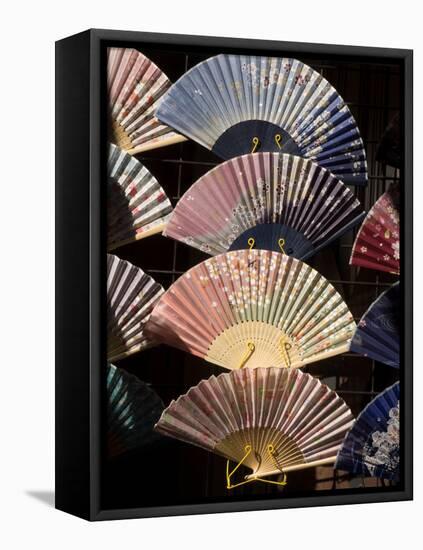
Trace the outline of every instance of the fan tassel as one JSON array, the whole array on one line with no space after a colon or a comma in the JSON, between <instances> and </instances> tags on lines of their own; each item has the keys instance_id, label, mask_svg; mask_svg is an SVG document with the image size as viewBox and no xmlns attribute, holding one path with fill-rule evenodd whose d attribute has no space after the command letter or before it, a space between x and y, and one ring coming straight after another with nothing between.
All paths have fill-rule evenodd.
<instances>
[{"instance_id":1,"label":"fan tassel","mask_svg":"<svg viewBox=\"0 0 423 550\"><path fill-rule=\"evenodd\" d=\"M277 469L279 469L284 476L282 481L277 481L265 479L258 477L253 477L249 479L233 484L232 485L231 479L234 474L245 461L252 452L252 445L245 445L245 454L242 458L237 464L231 472L229 469L229 460L227 460L226 469L226 488L229 490L246 484L255 481L271 484L279 486L283 486L287 485L287 477L280 466L278 461L276 457L276 452L273 444L268 444L267 451L271 457Z\"/></svg>"}]
</instances>

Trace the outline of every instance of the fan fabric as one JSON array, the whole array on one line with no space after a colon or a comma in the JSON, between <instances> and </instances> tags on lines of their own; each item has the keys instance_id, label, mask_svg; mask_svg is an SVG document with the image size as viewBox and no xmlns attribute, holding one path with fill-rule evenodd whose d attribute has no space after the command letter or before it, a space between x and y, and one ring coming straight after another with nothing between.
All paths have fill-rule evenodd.
<instances>
[{"instance_id":1,"label":"fan fabric","mask_svg":"<svg viewBox=\"0 0 423 550\"><path fill-rule=\"evenodd\" d=\"M177 134L165 125L159 122L155 116L156 110L160 100L171 84L166 75L150 60L137 50L130 48L108 48L108 56L107 73L109 108L112 120L111 139L115 144L133 154L183 141L185 138Z\"/></svg>"},{"instance_id":2,"label":"fan fabric","mask_svg":"<svg viewBox=\"0 0 423 550\"><path fill-rule=\"evenodd\" d=\"M154 306L164 291L163 287L138 267L113 255L109 254L107 258L107 351L109 361L113 361L127 356L154 345L154 342L147 338L144 333L144 326L149 317Z\"/></svg>"},{"instance_id":3,"label":"fan fabric","mask_svg":"<svg viewBox=\"0 0 423 550\"><path fill-rule=\"evenodd\" d=\"M396 283L376 299L372 304L359 322L355 333L351 343L351 351L355 352L393 367L399 368L400 362L400 318L401 314L400 291L399 283Z\"/></svg>"},{"instance_id":4,"label":"fan fabric","mask_svg":"<svg viewBox=\"0 0 423 550\"><path fill-rule=\"evenodd\" d=\"M109 250L160 232L164 229L172 210L171 204L163 189L149 171L136 159L115 145L110 145L108 163L108 203L107 208L108 230L108 246Z\"/></svg>"},{"instance_id":5,"label":"fan fabric","mask_svg":"<svg viewBox=\"0 0 423 550\"><path fill-rule=\"evenodd\" d=\"M333 463L346 432L353 422L352 413L343 400L334 392L315 378L295 369L257 368L234 371L204 380L173 402L165 410L156 426L159 432L221 455L238 463L244 456L246 447L251 445L252 451L243 464L252 469L254 477L266 476L314 466L318 463ZM267 452L270 444L274 450L274 455Z\"/></svg>"},{"instance_id":6,"label":"fan fabric","mask_svg":"<svg viewBox=\"0 0 423 550\"><path fill-rule=\"evenodd\" d=\"M227 253L213 257L192 268L178 279L159 300L148 322L145 330L148 337L184 350L228 369L236 369L245 364L249 367L267 366L296 367L348 351L355 326L352 315L342 298L330 283L316 271L306 264L280 253L261 250L241 250Z\"/></svg>"},{"instance_id":7,"label":"fan fabric","mask_svg":"<svg viewBox=\"0 0 423 550\"><path fill-rule=\"evenodd\" d=\"M201 62L186 73L168 90L157 111L157 116L160 121L209 149L222 158L227 159L253 152L282 152L306 157L329 169L335 176L349 184L367 185L367 167L365 150L357 125L349 109L335 89L317 71L295 59L221 54Z\"/></svg>"},{"instance_id":8,"label":"fan fabric","mask_svg":"<svg viewBox=\"0 0 423 550\"><path fill-rule=\"evenodd\" d=\"M367 268L399 275L400 271L400 238L399 189L398 185L393 185L376 202L367 215L360 228L353 246L350 260L350 264Z\"/></svg>"},{"instance_id":9,"label":"fan fabric","mask_svg":"<svg viewBox=\"0 0 423 550\"><path fill-rule=\"evenodd\" d=\"M135 376L110 364L107 367L107 408L108 430L108 455L113 457L123 453L149 444L156 439L158 434L152 429L162 413L164 406L158 395L146 384Z\"/></svg>"},{"instance_id":10,"label":"fan fabric","mask_svg":"<svg viewBox=\"0 0 423 550\"><path fill-rule=\"evenodd\" d=\"M354 474L383 478L398 481L400 476L400 384L398 382L387 389L370 402L360 414L347 434L337 457L335 468L348 471Z\"/></svg>"},{"instance_id":11,"label":"fan fabric","mask_svg":"<svg viewBox=\"0 0 423 550\"><path fill-rule=\"evenodd\" d=\"M350 229L364 218L365 214L358 201L348 187L323 168L311 161L292 155L276 153L254 153L235 158L217 166L194 183L179 201L164 231L164 235L186 243L211 255L219 254L226 251L251 247L284 252L298 259L306 259Z\"/></svg>"}]
</instances>

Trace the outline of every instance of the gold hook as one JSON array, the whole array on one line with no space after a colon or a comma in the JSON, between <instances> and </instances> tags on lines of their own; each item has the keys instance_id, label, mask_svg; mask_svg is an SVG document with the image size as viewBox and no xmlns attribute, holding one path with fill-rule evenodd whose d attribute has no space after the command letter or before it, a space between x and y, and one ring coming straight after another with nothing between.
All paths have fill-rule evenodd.
<instances>
[{"instance_id":1,"label":"gold hook","mask_svg":"<svg viewBox=\"0 0 423 550\"><path fill-rule=\"evenodd\" d=\"M289 342L285 342L283 338L281 338L281 343L282 353L283 359L287 368L291 368L291 359L289 353L289 352L292 348L292 346Z\"/></svg>"},{"instance_id":2,"label":"gold hook","mask_svg":"<svg viewBox=\"0 0 423 550\"><path fill-rule=\"evenodd\" d=\"M253 137L252 142L253 146L251 152L252 153L254 153L259 146L260 145L260 141L258 137Z\"/></svg>"},{"instance_id":3,"label":"gold hook","mask_svg":"<svg viewBox=\"0 0 423 550\"><path fill-rule=\"evenodd\" d=\"M285 243L285 239L284 238L280 238L278 241L278 245L283 255L284 253L285 255L284 247Z\"/></svg>"},{"instance_id":4,"label":"gold hook","mask_svg":"<svg viewBox=\"0 0 423 550\"><path fill-rule=\"evenodd\" d=\"M273 460L276 467L276 468L280 470L283 475L284 476L282 481L278 482L277 482L270 480L264 480L262 481L267 481L269 483L276 484L281 486L285 486L287 483L287 478L286 474L278 462L276 455L276 451L273 445L274 444L269 444L267 449L269 454Z\"/></svg>"},{"instance_id":5,"label":"gold hook","mask_svg":"<svg viewBox=\"0 0 423 550\"><path fill-rule=\"evenodd\" d=\"M255 244L255 239L252 237L250 237L247 242L248 242L249 249L252 250Z\"/></svg>"},{"instance_id":6,"label":"gold hook","mask_svg":"<svg viewBox=\"0 0 423 550\"><path fill-rule=\"evenodd\" d=\"M238 368L240 369L243 368L254 352L255 350L255 344L252 342L247 342L247 350Z\"/></svg>"},{"instance_id":7,"label":"gold hook","mask_svg":"<svg viewBox=\"0 0 423 550\"><path fill-rule=\"evenodd\" d=\"M227 460L226 469L226 485L227 489L231 489L247 483L253 480L246 480L242 482L232 485L231 482L231 478L233 475L243 463L251 453L252 449L251 445L246 445L245 448L245 454L235 467L230 473L229 468L229 460Z\"/></svg>"},{"instance_id":8,"label":"gold hook","mask_svg":"<svg viewBox=\"0 0 423 550\"><path fill-rule=\"evenodd\" d=\"M253 477L251 478L235 484L231 484L231 478L233 475L244 462L252 452L252 446L248 444L244 447L245 454L232 471L229 471L229 460L227 460L226 469L226 485L227 489L232 489L246 484L255 481L281 486L285 486L287 483L287 477L279 465L275 456L276 453L273 445L271 444L268 445L267 450L269 454L274 462L276 468L280 470L284 477L282 481L275 481L257 477Z\"/></svg>"},{"instance_id":9,"label":"gold hook","mask_svg":"<svg viewBox=\"0 0 423 550\"><path fill-rule=\"evenodd\" d=\"M279 149L281 149L281 145L282 137L280 134L276 134L275 137L275 141Z\"/></svg>"}]
</instances>

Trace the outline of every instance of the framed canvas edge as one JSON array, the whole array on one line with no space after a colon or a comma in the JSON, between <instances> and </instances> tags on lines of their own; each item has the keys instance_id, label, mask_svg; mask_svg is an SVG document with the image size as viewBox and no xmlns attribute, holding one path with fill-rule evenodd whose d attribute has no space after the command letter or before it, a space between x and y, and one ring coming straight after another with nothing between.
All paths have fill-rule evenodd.
<instances>
[{"instance_id":1,"label":"framed canvas edge","mask_svg":"<svg viewBox=\"0 0 423 550\"><path fill-rule=\"evenodd\" d=\"M406 49L378 48L361 46L347 46L232 38L90 29L90 189L90 264L89 268L90 308L90 401L89 420L90 442L90 514L88 519L92 521L131 518L151 517L292 508L409 500L413 499L412 414L412 286L413 282L412 275L412 151L413 51ZM101 417L100 380L101 365L105 355L101 348L101 327L103 316L101 304L103 288L101 274L103 251L100 230L100 181L105 150L102 150L102 137L103 131L99 98L101 94L100 61L101 44L105 41L131 41L174 44L182 44L190 46L219 46L224 47L294 51L301 53L313 51L319 54L333 54L353 56L390 58L404 61L404 183L406 190L403 206L404 221L402 225L404 250L403 261L404 274L401 278L404 289L404 329L403 350L405 411L403 415L408 421L401 426L404 431L404 489L400 491L339 495L327 495L281 499L215 503L107 510L102 510L100 489L101 471L100 421Z\"/></svg>"}]
</instances>

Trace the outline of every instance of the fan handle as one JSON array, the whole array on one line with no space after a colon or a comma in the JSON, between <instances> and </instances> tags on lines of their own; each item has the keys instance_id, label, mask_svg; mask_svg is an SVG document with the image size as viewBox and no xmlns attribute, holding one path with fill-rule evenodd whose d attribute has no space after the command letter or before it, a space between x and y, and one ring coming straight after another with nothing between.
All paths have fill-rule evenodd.
<instances>
[{"instance_id":1,"label":"fan handle","mask_svg":"<svg viewBox=\"0 0 423 550\"><path fill-rule=\"evenodd\" d=\"M273 444L268 444L267 451L271 457L274 462L276 467L280 470L284 477L282 481L276 481L265 479L258 477L253 477L249 479L233 484L232 485L231 479L234 474L238 469L244 462L252 452L252 445L245 445L245 454L241 460L237 464L231 472L229 469L229 459L227 460L226 469L226 488L229 490L246 484L255 481L281 486L287 485L287 477L278 463L276 456L275 457L276 452Z\"/></svg>"}]
</instances>

